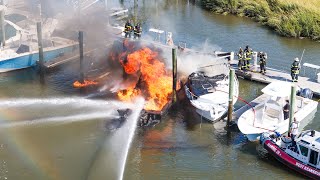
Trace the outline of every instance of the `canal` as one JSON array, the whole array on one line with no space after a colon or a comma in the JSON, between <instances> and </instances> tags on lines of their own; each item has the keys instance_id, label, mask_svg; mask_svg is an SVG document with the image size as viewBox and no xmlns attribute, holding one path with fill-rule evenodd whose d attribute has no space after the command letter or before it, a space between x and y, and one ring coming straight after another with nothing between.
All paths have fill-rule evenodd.
<instances>
[{"instance_id":1,"label":"canal","mask_svg":"<svg viewBox=\"0 0 320 180\"><path fill-rule=\"evenodd\" d=\"M30 69L0 74L0 179L31 179L35 180L52 179L80 180L117 179L120 171L118 165L120 147L126 142L126 136L106 132L104 125L105 120L103 115L112 115L111 109L119 106L108 100L84 100L80 92L72 87L72 83L78 78L78 65L69 64L53 72L48 72L45 80L45 84L41 84L36 69ZM148 129L137 129L126 163L124 174L124 179L304 179L305 177L285 167L271 156L264 152L259 144L250 142L238 131L227 133L222 123L208 124L181 104L176 111L169 113L159 125ZM273 32L247 18L228 15L219 15L207 12L186 0L164 1L139 1L138 8L138 15L141 19L145 34L148 28L156 27L173 33L174 43L185 42L189 48L210 50L236 51L241 47L248 45L256 51L264 51L268 53L268 61L267 66L288 72L294 57L300 57L304 48L306 50L302 61L319 65L320 49L320 43L304 39L292 39L280 37ZM249 102L260 94L264 85L246 81L240 79L240 96ZM311 128L320 131L320 106L318 111L306 129ZM132 1L125 1L122 5L132 9ZM235 106L236 110L245 104L239 101ZM110 6L117 6L119 1L109 2ZM308 75L314 75L309 70Z\"/></svg>"}]
</instances>

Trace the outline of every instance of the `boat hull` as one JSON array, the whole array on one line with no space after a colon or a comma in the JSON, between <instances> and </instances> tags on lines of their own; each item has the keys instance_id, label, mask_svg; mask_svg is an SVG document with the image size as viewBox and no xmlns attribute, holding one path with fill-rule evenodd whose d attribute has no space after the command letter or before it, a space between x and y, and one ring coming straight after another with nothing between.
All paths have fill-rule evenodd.
<instances>
[{"instance_id":1,"label":"boat hull","mask_svg":"<svg viewBox=\"0 0 320 180\"><path fill-rule=\"evenodd\" d=\"M203 117L207 120L211 122L215 122L219 120L225 115L226 115L227 111L224 112L219 114L215 117L212 117L210 111L206 111L199 109L195 108L197 113L198 114L202 117Z\"/></svg>"},{"instance_id":2,"label":"boat hull","mask_svg":"<svg viewBox=\"0 0 320 180\"><path fill-rule=\"evenodd\" d=\"M273 156L279 161L290 168L313 179L320 179L320 170L316 169L301 162L293 158L286 153L273 142L269 139L266 139L263 144L265 149Z\"/></svg>"},{"instance_id":3,"label":"boat hull","mask_svg":"<svg viewBox=\"0 0 320 180\"><path fill-rule=\"evenodd\" d=\"M5 72L21 69L32 67L37 65L37 61L39 61L39 55L38 51L33 51L35 52L28 53L24 53L21 55L8 59L4 60L0 60L0 73ZM70 45L53 48L44 49L44 62L47 62L52 60L60 56L65 53L71 52L75 50L77 46L76 44L70 44Z\"/></svg>"},{"instance_id":4,"label":"boat hull","mask_svg":"<svg viewBox=\"0 0 320 180\"><path fill-rule=\"evenodd\" d=\"M314 104L304 111L304 116L299 117L298 119L303 119L300 121L299 128L300 133L307 124L313 119L317 110L317 104L319 103L314 103ZM248 134L244 131L242 132L241 129L242 131L241 127L240 130L248 139L250 141L256 141L260 139L261 134L265 132L269 132L269 130L264 128L260 128L259 131L261 132L257 133L252 133ZM287 133L289 120L287 118L287 122L282 125L283 126L278 127L275 131L279 132L281 134Z\"/></svg>"},{"instance_id":5,"label":"boat hull","mask_svg":"<svg viewBox=\"0 0 320 180\"><path fill-rule=\"evenodd\" d=\"M255 141L259 140L259 139L261 135L260 133L258 134L249 134L245 135L248 139L250 141Z\"/></svg>"}]
</instances>

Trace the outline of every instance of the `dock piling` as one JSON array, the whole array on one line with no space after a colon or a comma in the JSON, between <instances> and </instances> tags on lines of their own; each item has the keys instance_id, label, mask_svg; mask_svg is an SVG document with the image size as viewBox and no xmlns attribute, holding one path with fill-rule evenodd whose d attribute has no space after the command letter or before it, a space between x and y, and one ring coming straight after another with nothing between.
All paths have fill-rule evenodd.
<instances>
[{"instance_id":1,"label":"dock piling","mask_svg":"<svg viewBox=\"0 0 320 180\"><path fill-rule=\"evenodd\" d=\"M38 40L39 56L39 60L40 74L42 74L43 76L44 72L44 55L43 51L42 38L42 27L41 22L37 22L37 32Z\"/></svg>"},{"instance_id":2,"label":"dock piling","mask_svg":"<svg viewBox=\"0 0 320 180\"><path fill-rule=\"evenodd\" d=\"M233 101L234 85L234 81L235 71L232 69L230 69L229 76L229 102L228 109L227 126L229 127L232 120L233 108Z\"/></svg>"},{"instance_id":3,"label":"dock piling","mask_svg":"<svg viewBox=\"0 0 320 180\"><path fill-rule=\"evenodd\" d=\"M5 36L5 32L4 19L4 11L3 8L0 12L0 17L1 15L0 19L1 23L1 33L2 37L1 41L3 46L5 46L5 40L6 40Z\"/></svg>"},{"instance_id":4,"label":"dock piling","mask_svg":"<svg viewBox=\"0 0 320 180\"><path fill-rule=\"evenodd\" d=\"M258 65L257 60L258 62L258 52L253 52L252 56L253 58L253 70L256 72L258 69Z\"/></svg>"},{"instance_id":5,"label":"dock piling","mask_svg":"<svg viewBox=\"0 0 320 180\"><path fill-rule=\"evenodd\" d=\"M173 83L172 99L172 101L174 104L177 100L176 96L176 92L177 76L177 55L176 48L172 48L172 67Z\"/></svg>"},{"instance_id":6,"label":"dock piling","mask_svg":"<svg viewBox=\"0 0 320 180\"><path fill-rule=\"evenodd\" d=\"M295 107L296 91L296 85L293 85L291 88L290 104L289 120L288 132L288 136L290 136L290 127L294 118Z\"/></svg>"},{"instance_id":7,"label":"dock piling","mask_svg":"<svg viewBox=\"0 0 320 180\"><path fill-rule=\"evenodd\" d=\"M83 31L79 31L79 45L80 61L80 83L84 83L84 67L83 62L84 64L83 59L84 61L83 45Z\"/></svg>"}]
</instances>

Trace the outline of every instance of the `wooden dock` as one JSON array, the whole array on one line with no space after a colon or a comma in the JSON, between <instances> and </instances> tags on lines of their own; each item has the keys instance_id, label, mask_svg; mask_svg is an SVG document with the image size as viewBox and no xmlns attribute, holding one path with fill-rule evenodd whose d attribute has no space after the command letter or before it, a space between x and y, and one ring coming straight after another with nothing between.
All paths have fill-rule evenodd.
<instances>
[{"instance_id":1,"label":"wooden dock","mask_svg":"<svg viewBox=\"0 0 320 180\"><path fill-rule=\"evenodd\" d=\"M231 68L235 69L236 75L239 77L249 80L266 84L268 84L274 81L286 81L291 82L291 75L288 73L274 69L268 67L265 75L259 73L259 67L257 67L258 71L254 71L253 68L251 70L247 71L238 70L237 66L238 62L237 60L232 60L231 62L230 60ZM296 83L298 87L304 88L308 88L312 90L314 95L314 97L320 97L320 83L316 82L316 80L314 79L310 79L309 77L305 77L300 75L299 78L298 82Z\"/></svg>"},{"instance_id":2,"label":"wooden dock","mask_svg":"<svg viewBox=\"0 0 320 180\"><path fill-rule=\"evenodd\" d=\"M66 54L54 59L54 60L44 63L44 67L47 69L53 68L63 64L71 61L78 60L80 59L80 56L78 51L74 51L76 52ZM84 52L84 55L87 56L94 52L94 50L88 50Z\"/></svg>"}]
</instances>

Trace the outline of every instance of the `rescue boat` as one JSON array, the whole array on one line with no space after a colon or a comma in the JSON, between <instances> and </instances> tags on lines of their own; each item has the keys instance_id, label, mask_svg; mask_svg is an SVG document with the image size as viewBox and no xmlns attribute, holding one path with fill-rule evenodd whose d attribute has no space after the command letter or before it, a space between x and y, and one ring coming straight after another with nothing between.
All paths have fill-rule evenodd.
<instances>
[{"instance_id":1,"label":"rescue boat","mask_svg":"<svg viewBox=\"0 0 320 180\"><path fill-rule=\"evenodd\" d=\"M261 143L267 151L279 161L290 168L310 178L315 179L320 179L320 136L320 132L313 130L304 131L297 135L293 142L291 138L284 136L280 137L275 133L266 132L261 135L260 140Z\"/></svg>"}]
</instances>

